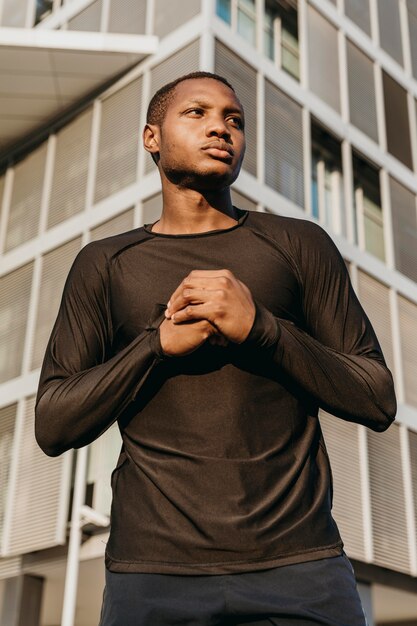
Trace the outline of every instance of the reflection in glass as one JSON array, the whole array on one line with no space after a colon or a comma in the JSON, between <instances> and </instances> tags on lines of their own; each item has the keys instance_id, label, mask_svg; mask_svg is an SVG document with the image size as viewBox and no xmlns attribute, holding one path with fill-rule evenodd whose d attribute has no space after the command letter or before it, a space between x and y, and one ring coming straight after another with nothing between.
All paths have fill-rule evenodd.
<instances>
[{"instance_id":1,"label":"reflection in glass","mask_svg":"<svg viewBox=\"0 0 417 626\"><path fill-rule=\"evenodd\" d=\"M379 171L368 162L357 154L353 153L354 192L355 214L355 243L357 243L364 249L383 261L385 260L385 253L383 219L380 191Z\"/></svg>"},{"instance_id":2,"label":"reflection in glass","mask_svg":"<svg viewBox=\"0 0 417 626\"><path fill-rule=\"evenodd\" d=\"M36 5L35 24L37 24L51 14L53 9L54 0L36 0Z\"/></svg>"}]
</instances>

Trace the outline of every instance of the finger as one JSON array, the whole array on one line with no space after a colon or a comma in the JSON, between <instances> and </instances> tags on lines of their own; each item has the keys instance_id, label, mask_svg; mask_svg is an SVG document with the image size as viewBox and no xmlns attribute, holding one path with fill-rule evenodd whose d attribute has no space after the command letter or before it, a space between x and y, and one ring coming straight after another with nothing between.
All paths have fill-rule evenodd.
<instances>
[{"instance_id":1,"label":"finger","mask_svg":"<svg viewBox=\"0 0 417 626\"><path fill-rule=\"evenodd\" d=\"M223 284L227 284L227 281L236 280L234 276L230 270L224 269L222 270L193 270L188 274L174 291L169 299L167 306L169 307L172 302L184 288L210 288L214 280L224 279Z\"/></svg>"},{"instance_id":2,"label":"finger","mask_svg":"<svg viewBox=\"0 0 417 626\"><path fill-rule=\"evenodd\" d=\"M215 327L216 327L212 319L212 312L211 308L206 305L208 304L199 304L195 305L188 305L171 316L171 321L176 324L189 321L191 320L204 319L210 322Z\"/></svg>"},{"instance_id":3,"label":"finger","mask_svg":"<svg viewBox=\"0 0 417 626\"><path fill-rule=\"evenodd\" d=\"M186 288L176 297L171 299L170 305L165 312L166 317L170 318L174 313L190 304L204 304L215 299L218 290L191 288Z\"/></svg>"}]
</instances>

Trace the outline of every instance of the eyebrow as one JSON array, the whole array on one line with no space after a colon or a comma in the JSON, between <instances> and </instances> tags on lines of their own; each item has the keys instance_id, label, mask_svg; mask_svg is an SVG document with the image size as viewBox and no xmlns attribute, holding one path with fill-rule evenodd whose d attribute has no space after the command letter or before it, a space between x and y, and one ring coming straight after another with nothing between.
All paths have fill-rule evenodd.
<instances>
[{"instance_id":1,"label":"eyebrow","mask_svg":"<svg viewBox=\"0 0 417 626\"><path fill-rule=\"evenodd\" d=\"M212 108L213 105L212 105L207 101L203 99L192 99L183 104L196 104L202 107L208 108ZM238 107L227 107L223 109L225 113L238 113L243 116L244 116L244 112L242 108Z\"/></svg>"}]
</instances>

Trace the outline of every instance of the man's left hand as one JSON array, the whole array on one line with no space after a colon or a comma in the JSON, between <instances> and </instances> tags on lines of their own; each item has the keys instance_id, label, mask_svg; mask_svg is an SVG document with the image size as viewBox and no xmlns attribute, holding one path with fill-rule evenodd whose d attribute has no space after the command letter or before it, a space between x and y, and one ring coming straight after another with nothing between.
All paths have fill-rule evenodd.
<instances>
[{"instance_id":1,"label":"man's left hand","mask_svg":"<svg viewBox=\"0 0 417 626\"><path fill-rule=\"evenodd\" d=\"M220 337L216 342L216 335L210 337L211 343L225 344L221 337L237 343L242 343L248 335L253 325L256 309L251 293L247 286L234 276L230 270L225 269L221 270L193 270L180 284L171 297L165 315L172 320L175 324L200 319L205 319L218 329Z\"/></svg>"}]
</instances>

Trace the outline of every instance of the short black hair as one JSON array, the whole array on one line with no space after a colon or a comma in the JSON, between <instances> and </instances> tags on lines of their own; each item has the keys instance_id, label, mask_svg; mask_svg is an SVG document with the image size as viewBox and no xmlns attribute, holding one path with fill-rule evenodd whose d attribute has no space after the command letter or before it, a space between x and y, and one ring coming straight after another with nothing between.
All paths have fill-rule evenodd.
<instances>
[{"instance_id":1,"label":"short black hair","mask_svg":"<svg viewBox=\"0 0 417 626\"><path fill-rule=\"evenodd\" d=\"M161 125L165 117L168 106L174 95L175 89L178 84L186 80L193 79L210 78L221 82L231 89L236 94L235 90L226 78L214 73L203 71L197 71L183 75L168 83L159 89L153 96L148 106L146 121L147 124L154 124Z\"/></svg>"}]
</instances>

